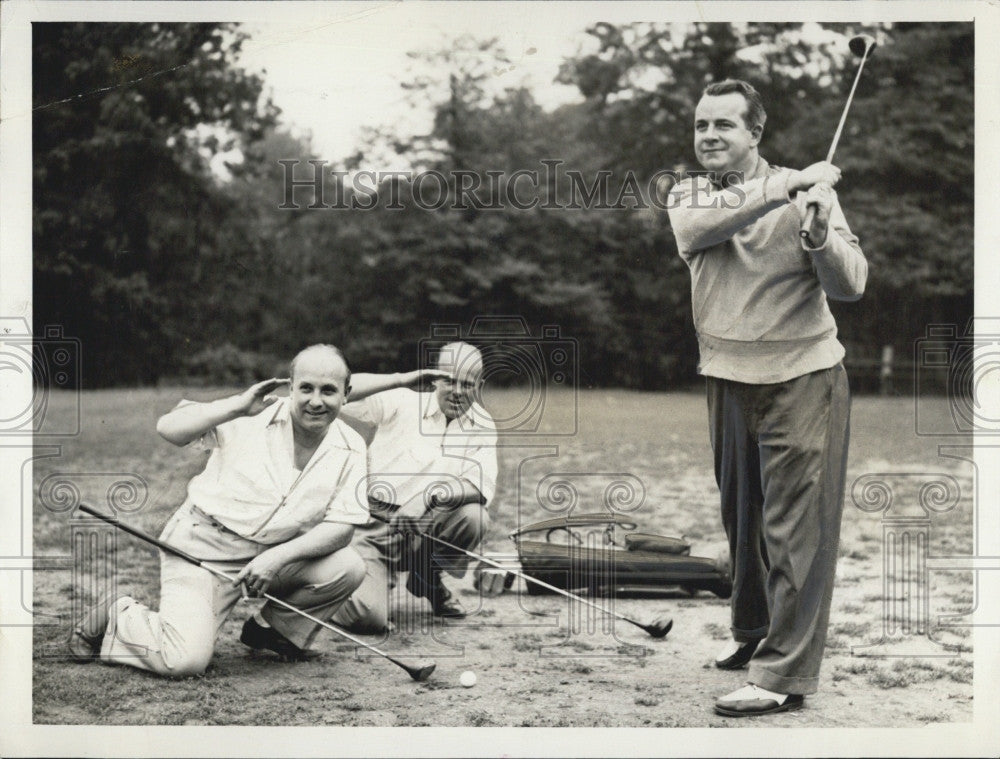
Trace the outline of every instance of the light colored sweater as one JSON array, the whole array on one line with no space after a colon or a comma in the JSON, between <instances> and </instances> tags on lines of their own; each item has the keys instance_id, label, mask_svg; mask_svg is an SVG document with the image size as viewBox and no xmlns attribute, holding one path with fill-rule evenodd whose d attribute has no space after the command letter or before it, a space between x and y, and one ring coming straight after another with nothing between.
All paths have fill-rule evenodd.
<instances>
[{"instance_id":1,"label":"light colored sweater","mask_svg":"<svg viewBox=\"0 0 1000 759\"><path fill-rule=\"evenodd\" d=\"M791 171L770 166L761 158L752 176L740 185L722 190L702 177L683 180L672 191L668 212L680 254L691 271L693 316L700 349L700 374L757 385L781 382L838 364L845 355L827 299L852 301L862 296L867 276L867 262L837 203L832 210L827 238L821 247L809 249L799 235L801 207L806 195L800 192L794 200L787 195Z\"/></svg>"}]
</instances>

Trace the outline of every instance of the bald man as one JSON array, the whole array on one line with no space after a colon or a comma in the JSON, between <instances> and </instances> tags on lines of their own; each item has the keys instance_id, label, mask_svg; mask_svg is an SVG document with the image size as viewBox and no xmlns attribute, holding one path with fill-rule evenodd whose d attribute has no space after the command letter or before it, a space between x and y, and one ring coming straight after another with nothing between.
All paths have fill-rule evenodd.
<instances>
[{"instance_id":1,"label":"bald man","mask_svg":"<svg viewBox=\"0 0 1000 759\"><path fill-rule=\"evenodd\" d=\"M238 395L208 403L183 402L158 420L157 432L178 447L196 443L210 451L205 470L191 480L185 502L168 521L160 539L235 576L234 583L168 554L161 553L160 611L153 611L129 596L102 600L90 610L71 637L70 650L76 659L121 663L174 678L202 674L211 660L218 631L244 592L253 597L267 592L318 618L329 618L363 581L366 564L350 544L355 527L368 521L367 504L362 497L366 475L365 444L358 434L337 418L350 387L350 370L341 352L331 345L313 345L299 353L291 363L290 379L266 379ZM321 626L269 601L244 624L240 640L252 649L269 649L285 660L306 660L316 655L309 647ZM282 386L290 386L290 397L281 399L269 394Z\"/></svg>"},{"instance_id":2,"label":"bald man","mask_svg":"<svg viewBox=\"0 0 1000 759\"><path fill-rule=\"evenodd\" d=\"M414 534L418 529L459 547L474 551L490 527L488 507L494 494L497 476L496 433L492 418L477 401L482 387L483 361L479 349L461 342L446 345L439 351L436 370L398 375L357 375L350 400L343 410L344 419L369 437L369 506L394 520L390 527L376 521L358 530L353 544L366 561L367 575L362 585L332 618L334 622L358 632L377 633L389 630L389 592L399 571L408 572L406 587L412 595L429 600L434 616L458 618L466 615L463 607L442 581L442 569L457 577L464 575L468 562L466 555L441 549L440 545ZM405 387L416 387L433 379L433 392L415 392Z\"/></svg>"}]
</instances>

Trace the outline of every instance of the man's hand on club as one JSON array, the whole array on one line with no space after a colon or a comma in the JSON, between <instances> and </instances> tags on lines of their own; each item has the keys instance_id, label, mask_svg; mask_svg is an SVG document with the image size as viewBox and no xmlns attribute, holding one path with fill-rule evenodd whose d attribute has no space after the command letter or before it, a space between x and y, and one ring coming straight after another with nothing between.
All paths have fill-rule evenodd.
<instances>
[{"instance_id":1,"label":"man's hand on club","mask_svg":"<svg viewBox=\"0 0 1000 759\"><path fill-rule=\"evenodd\" d=\"M272 548L260 554L244 566L233 582L234 586L243 583L249 597L259 597L266 593L272 581L285 562Z\"/></svg>"},{"instance_id":2,"label":"man's hand on club","mask_svg":"<svg viewBox=\"0 0 1000 759\"><path fill-rule=\"evenodd\" d=\"M835 191L829 184L819 183L812 186L807 193L801 221L805 223L808 209L812 205L816 209L810 228L808 229L809 239L813 247L820 247L825 243L828 230L830 215L837 196Z\"/></svg>"},{"instance_id":3,"label":"man's hand on club","mask_svg":"<svg viewBox=\"0 0 1000 759\"><path fill-rule=\"evenodd\" d=\"M268 395L280 387L290 385L291 380L287 378L272 378L255 384L239 395L239 408L244 416L253 416L260 413L266 408L277 401L279 397Z\"/></svg>"},{"instance_id":4,"label":"man's hand on club","mask_svg":"<svg viewBox=\"0 0 1000 759\"><path fill-rule=\"evenodd\" d=\"M822 161L813 164L799 171L793 172L789 182L789 192L807 191L817 184L826 184L832 187L837 184L841 176L841 169L826 161Z\"/></svg>"}]
</instances>

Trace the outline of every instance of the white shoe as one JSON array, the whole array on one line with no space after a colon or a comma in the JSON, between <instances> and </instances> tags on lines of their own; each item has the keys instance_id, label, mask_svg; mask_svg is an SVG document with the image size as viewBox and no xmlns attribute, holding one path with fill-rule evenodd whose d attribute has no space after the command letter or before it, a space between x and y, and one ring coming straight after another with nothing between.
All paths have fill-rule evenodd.
<instances>
[{"instance_id":1,"label":"white shoe","mask_svg":"<svg viewBox=\"0 0 1000 759\"><path fill-rule=\"evenodd\" d=\"M718 699L715 704L715 712L728 716L754 716L798 709L803 705L804 697L799 694L786 694L773 692L753 684L749 684L729 694Z\"/></svg>"}]
</instances>

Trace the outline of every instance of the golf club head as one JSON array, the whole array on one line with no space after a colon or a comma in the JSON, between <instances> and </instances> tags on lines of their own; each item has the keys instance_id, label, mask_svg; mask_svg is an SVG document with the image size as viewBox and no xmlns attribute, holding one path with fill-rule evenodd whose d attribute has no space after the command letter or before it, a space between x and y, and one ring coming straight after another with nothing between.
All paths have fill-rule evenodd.
<instances>
[{"instance_id":1,"label":"golf club head","mask_svg":"<svg viewBox=\"0 0 1000 759\"><path fill-rule=\"evenodd\" d=\"M436 664L433 662L422 662L406 667L412 679L419 682L427 680L436 668Z\"/></svg>"},{"instance_id":2,"label":"golf club head","mask_svg":"<svg viewBox=\"0 0 1000 759\"><path fill-rule=\"evenodd\" d=\"M658 617L649 624L643 626L643 628L652 638L664 638L672 628L673 623L672 619L663 617Z\"/></svg>"},{"instance_id":3,"label":"golf club head","mask_svg":"<svg viewBox=\"0 0 1000 759\"><path fill-rule=\"evenodd\" d=\"M862 34L854 37L849 41L849 48L853 55L859 58L863 58L869 53L874 50L877 45L875 38L869 35Z\"/></svg>"}]
</instances>

